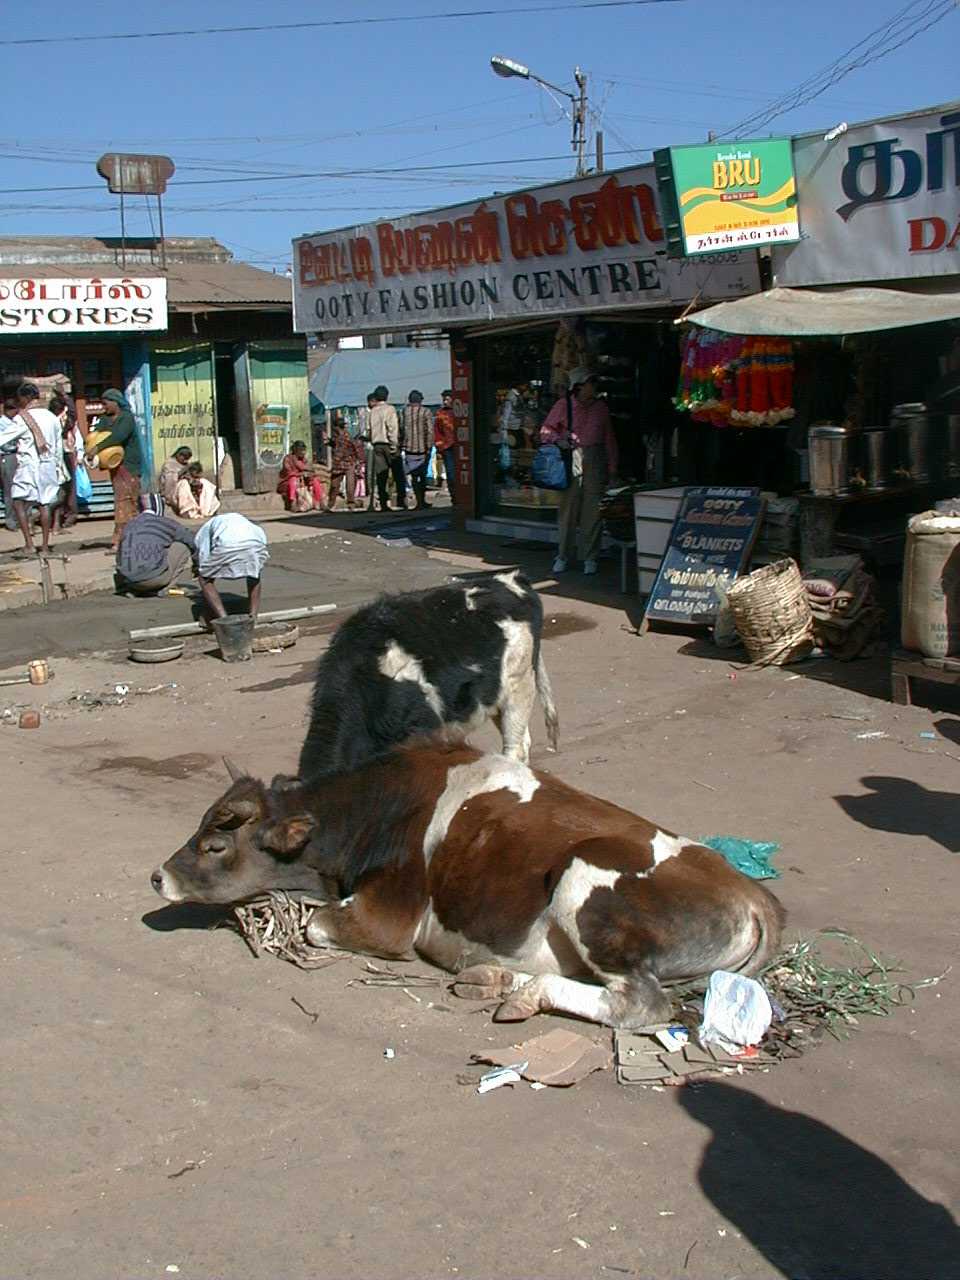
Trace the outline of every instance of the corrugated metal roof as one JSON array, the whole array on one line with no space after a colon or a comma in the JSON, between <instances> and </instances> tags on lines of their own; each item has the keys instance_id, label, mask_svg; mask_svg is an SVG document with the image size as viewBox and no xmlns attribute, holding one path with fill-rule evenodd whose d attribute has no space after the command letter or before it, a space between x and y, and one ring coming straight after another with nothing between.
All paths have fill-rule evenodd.
<instances>
[{"instance_id":1,"label":"corrugated metal roof","mask_svg":"<svg viewBox=\"0 0 960 1280\"><path fill-rule=\"evenodd\" d=\"M232 260L229 250L212 239L165 239L166 270L160 269L159 248L153 241L126 241L126 266L121 265L120 240L76 237L0 237L0 277L67 278L165 276L168 283L168 306L175 311L191 311L266 308L273 310L292 309L291 279Z\"/></svg>"}]
</instances>

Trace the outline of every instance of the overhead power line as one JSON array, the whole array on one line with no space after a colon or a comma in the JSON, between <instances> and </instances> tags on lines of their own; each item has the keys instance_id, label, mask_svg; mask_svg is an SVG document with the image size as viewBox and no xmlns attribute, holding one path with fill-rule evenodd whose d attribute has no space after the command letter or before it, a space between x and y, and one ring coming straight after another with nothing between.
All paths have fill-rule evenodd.
<instances>
[{"instance_id":1,"label":"overhead power line","mask_svg":"<svg viewBox=\"0 0 960 1280\"><path fill-rule=\"evenodd\" d=\"M732 127L719 133L719 137L744 136L749 132L757 132L778 117L810 102L853 71L879 60L911 41L950 14L957 12L956 0L912 0L907 6L860 40L826 67L762 110L742 120Z\"/></svg>"},{"instance_id":2,"label":"overhead power line","mask_svg":"<svg viewBox=\"0 0 960 1280\"><path fill-rule=\"evenodd\" d=\"M0 47L130 41L233 34L248 34L318 29L342 28L498 16L513 16L526 13L538 13L546 17L561 11L573 11L628 8L671 3L683 3L685 0L565 0L547 6L530 4L493 8L476 7L422 15L411 14L357 18L341 18L298 22L165 30L94 35L72 35L0 39Z\"/></svg>"}]
</instances>

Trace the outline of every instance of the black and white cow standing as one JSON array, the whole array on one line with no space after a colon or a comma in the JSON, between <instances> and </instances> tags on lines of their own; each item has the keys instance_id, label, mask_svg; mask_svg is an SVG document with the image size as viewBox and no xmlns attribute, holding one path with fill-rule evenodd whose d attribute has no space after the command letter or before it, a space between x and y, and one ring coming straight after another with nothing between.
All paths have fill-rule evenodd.
<instances>
[{"instance_id":1,"label":"black and white cow standing","mask_svg":"<svg viewBox=\"0 0 960 1280\"><path fill-rule=\"evenodd\" d=\"M557 749L558 718L541 650L543 610L539 596L525 577L515 570L419 591L384 596L353 614L337 631L320 662L313 695L309 729L299 758L299 777L305 780L351 769L414 737L459 741L491 717L500 729L504 754L527 762L530 745L529 721L536 693L541 697L549 743Z\"/></svg>"}]
</instances>

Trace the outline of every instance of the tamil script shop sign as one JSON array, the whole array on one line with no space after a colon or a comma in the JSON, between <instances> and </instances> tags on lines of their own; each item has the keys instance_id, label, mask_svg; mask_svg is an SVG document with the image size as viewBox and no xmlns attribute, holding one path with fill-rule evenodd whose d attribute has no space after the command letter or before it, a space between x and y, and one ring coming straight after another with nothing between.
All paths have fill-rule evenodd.
<instances>
[{"instance_id":1,"label":"tamil script shop sign","mask_svg":"<svg viewBox=\"0 0 960 1280\"><path fill-rule=\"evenodd\" d=\"M756 255L727 253L705 264L668 260L653 165L500 196L469 205L300 238L293 243L294 328L298 331L320 330L329 335L477 322L589 311L671 306L695 298L727 299L759 290Z\"/></svg>"},{"instance_id":2,"label":"tamil script shop sign","mask_svg":"<svg viewBox=\"0 0 960 1280\"><path fill-rule=\"evenodd\" d=\"M790 139L761 140L668 148L684 249L687 255L713 254L777 243L796 242L800 237Z\"/></svg>"},{"instance_id":3,"label":"tamil script shop sign","mask_svg":"<svg viewBox=\"0 0 960 1280\"><path fill-rule=\"evenodd\" d=\"M867 282L960 274L960 102L943 107L848 128L794 138L793 146L803 233L799 244L770 252L775 282L784 286Z\"/></svg>"},{"instance_id":4,"label":"tamil script shop sign","mask_svg":"<svg viewBox=\"0 0 960 1280\"><path fill-rule=\"evenodd\" d=\"M66 279L21 277L16 279L0 279L0 335L31 336L35 334L76 333L104 335L108 333L164 331L168 328L167 307L167 281L163 278L98 278Z\"/></svg>"},{"instance_id":5,"label":"tamil script shop sign","mask_svg":"<svg viewBox=\"0 0 960 1280\"><path fill-rule=\"evenodd\" d=\"M744 569L754 544L765 509L765 501L755 488L689 487L682 499L662 562L645 607L644 626L654 623L684 626L709 626L713 624L719 605L719 593L726 590Z\"/></svg>"}]
</instances>

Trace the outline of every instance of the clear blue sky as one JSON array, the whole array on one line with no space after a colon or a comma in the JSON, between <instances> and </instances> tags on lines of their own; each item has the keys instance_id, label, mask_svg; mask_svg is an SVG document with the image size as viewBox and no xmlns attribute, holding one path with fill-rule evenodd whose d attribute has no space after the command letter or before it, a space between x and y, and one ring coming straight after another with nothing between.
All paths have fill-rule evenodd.
<instances>
[{"instance_id":1,"label":"clear blue sky","mask_svg":"<svg viewBox=\"0 0 960 1280\"><path fill-rule=\"evenodd\" d=\"M555 99L534 83L494 76L489 57L503 54L572 91L575 65L587 74L589 146L602 128L607 169L645 162L654 147L702 141L712 129L721 137L779 136L926 107L960 97L960 8L948 0L530 0L75 0L6 0L0 10L0 65L3 71L3 195L0 199L0 235L119 234L119 206L94 167L108 150L167 154L177 167L163 202L165 233L217 237L240 259L281 273L288 266L294 236L467 201L480 196L572 176L571 125ZM151 224L144 198L128 198L127 234L150 234Z\"/></svg>"}]
</instances>

